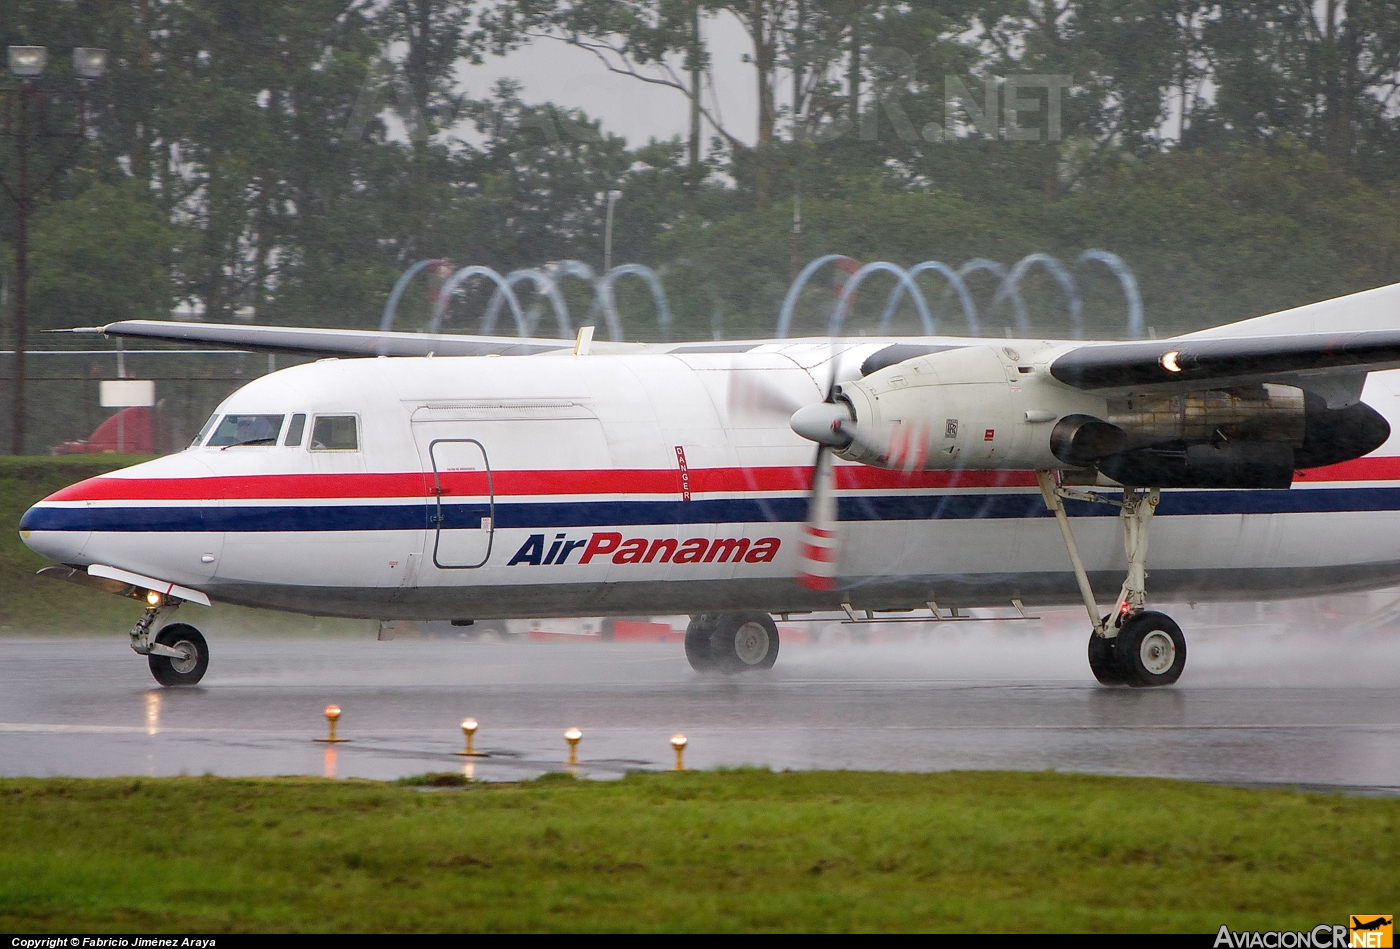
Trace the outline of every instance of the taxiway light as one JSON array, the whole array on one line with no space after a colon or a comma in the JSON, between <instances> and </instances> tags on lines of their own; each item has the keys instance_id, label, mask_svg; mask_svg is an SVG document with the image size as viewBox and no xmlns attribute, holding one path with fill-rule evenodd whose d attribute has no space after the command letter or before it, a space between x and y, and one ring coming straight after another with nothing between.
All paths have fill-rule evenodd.
<instances>
[{"instance_id":1,"label":"taxiway light","mask_svg":"<svg viewBox=\"0 0 1400 949\"><path fill-rule=\"evenodd\" d=\"M479 753L475 752L473 747L474 733L479 727L478 723L475 719L467 718L460 724L465 737L465 747L463 751L455 753L460 756L471 757L486 757L486 753Z\"/></svg>"},{"instance_id":2,"label":"taxiway light","mask_svg":"<svg viewBox=\"0 0 1400 949\"><path fill-rule=\"evenodd\" d=\"M683 761L683 752L688 742L686 737L682 734L677 734L672 736L670 742L676 754L676 761L675 770L680 771L684 770Z\"/></svg>"},{"instance_id":3,"label":"taxiway light","mask_svg":"<svg viewBox=\"0 0 1400 949\"><path fill-rule=\"evenodd\" d=\"M162 595L156 591L148 591L145 598L149 606L153 608L157 608L161 606L163 601Z\"/></svg>"},{"instance_id":4,"label":"taxiway light","mask_svg":"<svg viewBox=\"0 0 1400 949\"><path fill-rule=\"evenodd\" d=\"M568 764L573 765L577 764L576 754L577 746L582 736L581 730L576 727L571 727L566 731L564 736L569 745L569 757Z\"/></svg>"},{"instance_id":5,"label":"taxiway light","mask_svg":"<svg viewBox=\"0 0 1400 949\"><path fill-rule=\"evenodd\" d=\"M337 743L348 741L345 739L339 739L336 734L336 728L337 722L341 714L341 709L335 705L330 705L325 708L324 713L328 723L328 736L324 738L313 739L318 742Z\"/></svg>"}]
</instances>

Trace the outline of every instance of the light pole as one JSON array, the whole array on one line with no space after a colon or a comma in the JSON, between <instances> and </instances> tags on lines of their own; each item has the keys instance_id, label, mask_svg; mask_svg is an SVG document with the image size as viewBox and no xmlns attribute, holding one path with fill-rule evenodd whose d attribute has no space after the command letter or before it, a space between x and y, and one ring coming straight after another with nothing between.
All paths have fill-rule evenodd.
<instances>
[{"instance_id":1,"label":"light pole","mask_svg":"<svg viewBox=\"0 0 1400 949\"><path fill-rule=\"evenodd\" d=\"M47 93L33 86L32 81L42 74L47 64L47 49L41 46L9 46L8 62L11 73L20 80L19 88L3 89L4 123L0 135L14 141L18 159L17 180L15 188L0 177L0 186L16 206L16 288L13 327L14 356L12 454L23 455L26 406L25 400L27 331L27 221L31 200L35 192L46 186L63 166L60 162L35 189L30 186L28 170L28 150L32 138L76 138L80 142L86 138L86 86L89 81L100 77L105 70L106 49L76 48L73 52L73 64L79 85L79 129L77 133L49 132L45 120L47 113ZM30 109L35 104L40 110L39 128L31 130Z\"/></svg>"},{"instance_id":2,"label":"light pole","mask_svg":"<svg viewBox=\"0 0 1400 949\"><path fill-rule=\"evenodd\" d=\"M608 273L611 269L613 220L615 203L622 197L622 191L613 190L608 193L608 199L605 228L605 240L603 274Z\"/></svg>"}]
</instances>

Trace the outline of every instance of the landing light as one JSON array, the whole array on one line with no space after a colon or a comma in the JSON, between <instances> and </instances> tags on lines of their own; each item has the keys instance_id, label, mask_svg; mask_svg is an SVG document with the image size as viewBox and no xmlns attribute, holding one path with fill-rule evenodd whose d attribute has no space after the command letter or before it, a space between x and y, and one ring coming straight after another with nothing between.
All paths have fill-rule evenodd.
<instances>
[{"instance_id":1,"label":"landing light","mask_svg":"<svg viewBox=\"0 0 1400 949\"><path fill-rule=\"evenodd\" d=\"M163 595L155 591L148 591L145 598L149 606L153 608L161 607L163 601Z\"/></svg>"},{"instance_id":2,"label":"landing light","mask_svg":"<svg viewBox=\"0 0 1400 949\"><path fill-rule=\"evenodd\" d=\"M1159 362L1162 367L1169 372L1176 373L1182 371L1177 362L1179 355L1179 351L1169 351L1160 357Z\"/></svg>"}]
</instances>

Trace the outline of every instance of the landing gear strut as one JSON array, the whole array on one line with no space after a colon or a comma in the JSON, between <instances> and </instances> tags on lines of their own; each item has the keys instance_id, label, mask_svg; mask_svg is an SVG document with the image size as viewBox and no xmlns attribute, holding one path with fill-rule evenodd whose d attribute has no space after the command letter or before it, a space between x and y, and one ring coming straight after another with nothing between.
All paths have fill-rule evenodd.
<instances>
[{"instance_id":1,"label":"landing gear strut","mask_svg":"<svg viewBox=\"0 0 1400 949\"><path fill-rule=\"evenodd\" d=\"M1100 684L1145 687L1169 685L1176 682L1185 666L1186 642L1178 625L1163 613L1146 610L1146 555L1149 525L1160 498L1160 489L1125 487L1119 503L1127 557L1127 573L1112 613L1101 617L1063 505L1063 498L1110 504L1116 503L1095 493L1065 488L1056 483L1049 471L1037 471L1037 479L1046 504L1055 516L1093 627L1087 651L1091 670Z\"/></svg>"},{"instance_id":2,"label":"landing gear strut","mask_svg":"<svg viewBox=\"0 0 1400 949\"><path fill-rule=\"evenodd\" d=\"M161 618L167 618L180 606L181 600L170 598L149 606L130 632L131 648L138 654L147 656L149 667L156 681L163 686L188 686L197 684L203 677L208 667L209 653L205 639L195 627L183 623L166 625L152 636L152 630Z\"/></svg>"},{"instance_id":3,"label":"landing gear strut","mask_svg":"<svg viewBox=\"0 0 1400 949\"><path fill-rule=\"evenodd\" d=\"M779 635L773 619L767 613L726 613L694 615L687 629L685 646L687 659L695 671L731 674L753 670L767 670L775 664L779 648Z\"/></svg>"}]
</instances>

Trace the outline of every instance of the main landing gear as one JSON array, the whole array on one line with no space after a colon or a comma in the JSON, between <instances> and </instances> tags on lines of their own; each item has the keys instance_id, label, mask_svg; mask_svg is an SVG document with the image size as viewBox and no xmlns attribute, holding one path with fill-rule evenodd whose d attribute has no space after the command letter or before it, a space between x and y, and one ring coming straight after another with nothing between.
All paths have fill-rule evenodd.
<instances>
[{"instance_id":1,"label":"main landing gear","mask_svg":"<svg viewBox=\"0 0 1400 949\"><path fill-rule=\"evenodd\" d=\"M150 670L157 682L163 686L193 686L203 678L209 664L209 651L205 639L196 628L188 624L178 623L163 626L152 636L152 630L160 619L169 617L180 605L180 600L153 594L154 600L148 599L148 607L131 631L131 647L136 653L147 656Z\"/></svg>"},{"instance_id":2,"label":"main landing gear","mask_svg":"<svg viewBox=\"0 0 1400 949\"><path fill-rule=\"evenodd\" d=\"M753 670L767 670L775 664L779 648L779 638L776 625L768 613L743 613L702 614L693 617L686 630L685 650L688 661L697 672L715 672L731 674Z\"/></svg>"},{"instance_id":3,"label":"main landing gear","mask_svg":"<svg viewBox=\"0 0 1400 949\"><path fill-rule=\"evenodd\" d=\"M1178 680L1186 662L1186 643L1180 628L1171 618L1159 612L1146 610L1146 554L1149 525L1160 498L1160 489L1124 488L1120 506L1128 564L1127 573L1113 612L1101 618L1086 572L1074 541L1063 503L1064 498L1111 504L1116 503L1093 492L1071 490L1055 483L1049 471L1038 471L1037 478L1046 504L1056 517L1093 628L1088 645L1089 668L1101 684L1152 687L1170 685Z\"/></svg>"}]
</instances>

